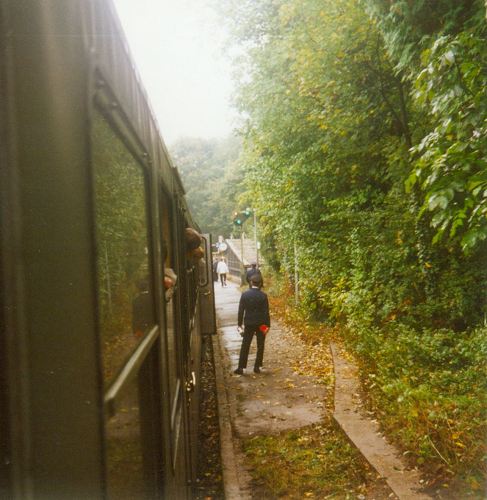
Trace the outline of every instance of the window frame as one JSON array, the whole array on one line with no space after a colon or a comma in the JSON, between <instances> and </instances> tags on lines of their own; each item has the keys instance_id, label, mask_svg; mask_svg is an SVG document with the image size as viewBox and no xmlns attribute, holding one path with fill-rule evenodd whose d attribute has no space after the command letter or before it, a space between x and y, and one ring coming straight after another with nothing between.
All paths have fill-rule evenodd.
<instances>
[{"instance_id":1,"label":"window frame","mask_svg":"<svg viewBox=\"0 0 487 500\"><path fill-rule=\"evenodd\" d=\"M118 372L106 387L102 387L105 452L106 457L107 424L112 417L117 414L127 389L139 376L143 377L145 383L139 385L138 391L143 391L147 407L140 410L150 415L150 422L141 420L139 425L147 429L153 439L142 439L141 444L144 455L150 456L151 482L150 488L159 495L164 489L164 484L166 480L164 450L166 445L163 430L164 412L167 406L163 399L164 385L164 377L161 372L165 361L162 357L162 339L161 332L165 323L158 305L160 292L157 282L159 268L155 262L155 257L158 243L154 238L155 224L157 217L153 210L154 202L153 187L155 176L151 159L137 135L122 107L104 79L101 72L98 68L95 72L95 90L93 94L90 120L90 148L92 148L92 127L95 113L99 113L107 122L112 131L122 143L139 167L143 176L145 209L147 234L147 256L149 283L152 299L153 323L137 345L128 355L121 365ZM97 320L100 372L103 370L103 340L100 329L100 310L97 306ZM93 200L93 226L96 227L96 208L94 168L93 162L91 168ZM99 286L97 285L96 303L99 304ZM94 234L96 249L99 242ZM99 274L96 272L97 283Z\"/></svg>"}]
</instances>

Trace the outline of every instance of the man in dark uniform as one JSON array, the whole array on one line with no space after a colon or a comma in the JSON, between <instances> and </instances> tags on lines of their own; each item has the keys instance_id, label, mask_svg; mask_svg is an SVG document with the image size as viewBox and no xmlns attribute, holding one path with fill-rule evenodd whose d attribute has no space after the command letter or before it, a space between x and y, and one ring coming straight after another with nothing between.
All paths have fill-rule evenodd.
<instances>
[{"instance_id":1,"label":"man in dark uniform","mask_svg":"<svg viewBox=\"0 0 487 500\"><path fill-rule=\"evenodd\" d=\"M265 335L270 326L269 305L267 295L260 290L261 284L261 276L255 273L250 279L250 283L251 287L242 294L240 299L238 313L238 325L240 330L244 327L238 367L233 373L241 375L246 367L250 346L255 333L257 341L257 353L254 365L254 372L259 374L263 361Z\"/></svg>"}]
</instances>

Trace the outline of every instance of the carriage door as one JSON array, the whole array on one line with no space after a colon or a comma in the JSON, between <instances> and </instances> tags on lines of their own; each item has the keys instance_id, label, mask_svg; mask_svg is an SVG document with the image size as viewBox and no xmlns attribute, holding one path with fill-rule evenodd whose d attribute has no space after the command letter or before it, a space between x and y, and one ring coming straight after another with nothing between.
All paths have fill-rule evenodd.
<instances>
[{"instance_id":1,"label":"carriage door","mask_svg":"<svg viewBox=\"0 0 487 500\"><path fill-rule=\"evenodd\" d=\"M162 232L161 237L161 242L164 272L164 296L166 321L165 336L166 351L165 356L167 360L166 366L167 388L169 424L169 454L168 461L171 465L172 474L167 479L165 486L165 498L177 498L181 496L181 492L188 489L187 482L188 466L186 456L185 428L184 407L185 370L183 362L183 338L182 334L184 322L183 307L185 302L183 294L185 286L185 278L181 261L178 226L176 222L177 206L173 206L169 194L161 189L160 203Z\"/></svg>"},{"instance_id":2,"label":"carriage door","mask_svg":"<svg viewBox=\"0 0 487 500\"><path fill-rule=\"evenodd\" d=\"M185 384L187 427L188 465L189 480L193 485L196 477L198 454L198 433L199 411L199 402L201 347L200 313L199 302L200 286L202 270L202 260L193 260L190 256L187 260L186 275L186 286L184 346Z\"/></svg>"}]
</instances>

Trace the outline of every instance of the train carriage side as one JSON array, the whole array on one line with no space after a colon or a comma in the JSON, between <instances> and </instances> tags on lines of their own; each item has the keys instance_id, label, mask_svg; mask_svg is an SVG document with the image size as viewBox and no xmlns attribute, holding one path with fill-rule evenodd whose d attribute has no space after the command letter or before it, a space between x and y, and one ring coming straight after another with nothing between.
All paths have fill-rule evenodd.
<instances>
[{"instance_id":1,"label":"train carriage side","mask_svg":"<svg viewBox=\"0 0 487 500\"><path fill-rule=\"evenodd\" d=\"M133 64L112 4L108 1L2 0L0 7L0 107L1 208L0 215L0 308L0 402L1 434L0 497L17 498L189 498L195 476L202 335L214 330L214 308L207 307L213 287L208 279L212 253L205 239L206 259L194 263L186 254L185 227L196 227L187 208L179 176L171 164Z\"/></svg>"}]
</instances>

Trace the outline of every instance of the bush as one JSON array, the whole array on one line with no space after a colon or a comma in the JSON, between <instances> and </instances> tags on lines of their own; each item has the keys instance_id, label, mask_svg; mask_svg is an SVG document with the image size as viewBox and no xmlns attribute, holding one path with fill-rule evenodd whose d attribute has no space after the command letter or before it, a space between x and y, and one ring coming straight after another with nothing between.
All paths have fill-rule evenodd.
<instances>
[{"instance_id":1,"label":"bush","mask_svg":"<svg viewBox=\"0 0 487 500\"><path fill-rule=\"evenodd\" d=\"M360 356L364 384L370 393L372 406L382 415L381 421L392 437L420 463L436 470L440 467L447 471L480 473L486 450L484 440L478 438L486 435L487 328L479 328L461 333L446 329L417 331L400 324L391 324L387 331L365 329L348 335L348 343Z\"/></svg>"}]
</instances>

